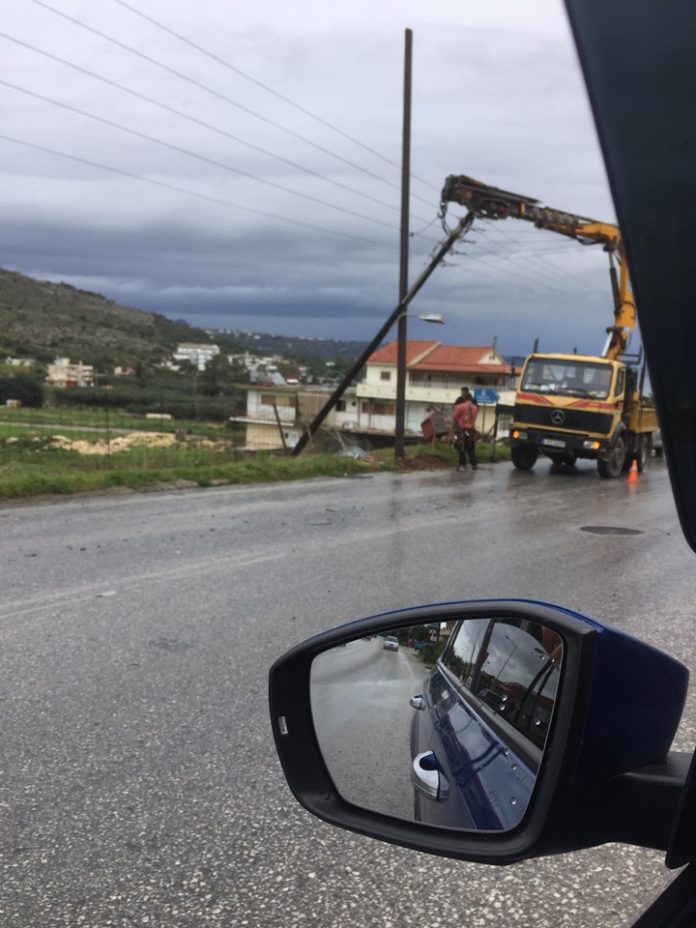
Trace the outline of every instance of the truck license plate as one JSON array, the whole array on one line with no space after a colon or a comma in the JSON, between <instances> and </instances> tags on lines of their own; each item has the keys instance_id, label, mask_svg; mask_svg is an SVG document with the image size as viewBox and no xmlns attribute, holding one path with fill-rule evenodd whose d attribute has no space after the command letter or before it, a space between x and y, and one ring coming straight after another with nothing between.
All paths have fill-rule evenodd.
<instances>
[{"instance_id":1,"label":"truck license plate","mask_svg":"<svg viewBox=\"0 0 696 928\"><path fill-rule=\"evenodd\" d=\"M566 443L562 440L545 438L541 441L544 445L556 448L566 448Z\"/></svg>"}]
</instances>

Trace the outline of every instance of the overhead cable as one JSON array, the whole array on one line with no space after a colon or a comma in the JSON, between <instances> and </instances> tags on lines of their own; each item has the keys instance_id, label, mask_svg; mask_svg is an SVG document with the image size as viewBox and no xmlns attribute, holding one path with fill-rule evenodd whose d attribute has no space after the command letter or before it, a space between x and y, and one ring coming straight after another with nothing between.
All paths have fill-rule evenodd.
<instances>
[{"instance_id":1,"label":"overhead cable","mask_svg":"<svg viewBox=\"0 0 696 928\"><path fill-rule=\"evenodd\" d=\"M398 246L358 236L327 227L321 226L239 204L223 198L151 178L119 168L111 166L43 145L0 133L0 139L77 163L149 184L154 186L246 212L326 234L326 233L366 244L398 250Z\"/></svg>"},{"instance_id":2,"label":"overhead cable","mask_svg":"<svg viewBox=\"0 0 696 928\"><path fill-rule=\"evenodd\" d=\"M541 272L558 279L561 275L574 284L575 280L572 275L561 269L550 267L542 258L532 254L522 253L520 259L525 260L532 264ZM498 227L492 228L493 219L487 222L487 231L493 231L512 243L516 246L520 244L510 236L507 230Z\"/></svg>"},{"instance_id":3,"label":"overhead cable","mask_svg":"<svg viewBox=\"0 0 696 928\"><path fill-rule=\"evenodd\" d=\"M43 0L31 0L31 2L123 49L128 52L160 68L217 98L293 137L365 174L400 191L400 185L389 180L311 140L299 133L259 113L188 75L89 25L55 8ZM413 198L432 206L431 202L415 195Z\"/></svg>"},{"instance_id":4,"label":"overhead cable","mask_svg":"<svg viewBox=\"0 0 696 928\"><path fill-rule=\"evenodd\" d=\"M400 212L400 207L386 202L312 170L300 164L259 146L214 125L184 112L113 80L38 47L0 31L0 37L59 63L80 73L84 74L137 98L245 146L346 191L355 196L362 197L395 212ZM427 222L423 217L414 216L422 222Z\"/></svg>"},{"instance_id":5,"label":"overhead cable","mask_svg":"<svg viewBox=\"0 0 696 928\"><path fill-rule=\"evenodd\" d=\"M327 120L288 97L224 59L141 10L122 0L113 0L113 2L126 9L206 56L217 63L256 85L295 109L333 131L390 165L401 170L401 165L333 124ZM440 189L411 173L410 177L440 194Z\"/></svg>"},{"instance_id":6,"label":"overhead cable","mask_svg":"<svg viewBox=\"0 0 696 928\"><path fill-rule=\"evenodd\" d=\"M397 228L381 220L361 214L349 209L293 189L234 167L226 163L140 131L87 111L4 80L0 79L0 84L21 93L95 121L187 156L281 191L311 202L386 228L393 231Z\"/></svg>"}]
</instances>

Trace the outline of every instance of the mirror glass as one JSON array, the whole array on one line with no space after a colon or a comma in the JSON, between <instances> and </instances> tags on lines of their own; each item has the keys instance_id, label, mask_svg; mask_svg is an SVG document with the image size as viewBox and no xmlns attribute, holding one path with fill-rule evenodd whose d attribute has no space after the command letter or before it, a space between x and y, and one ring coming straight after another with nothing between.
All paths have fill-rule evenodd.
<instances>
[{"instance_id":1,"label":"mirror glass","mask_svg":"<svg viewBox=\"0 0 696 928\"><path fill-rule=\"evenodd\" d=\"M553 712L563 659L563 641L555 631L531 620L516 618L479 618L445 621L440 617L433 623L394 629L332 648L314 658L311 674L311 704L317 739L335 787L345 800L373 811L426 824L466 830L510 830L520 822L530 803Z\"/></svg>"}]
</instances>

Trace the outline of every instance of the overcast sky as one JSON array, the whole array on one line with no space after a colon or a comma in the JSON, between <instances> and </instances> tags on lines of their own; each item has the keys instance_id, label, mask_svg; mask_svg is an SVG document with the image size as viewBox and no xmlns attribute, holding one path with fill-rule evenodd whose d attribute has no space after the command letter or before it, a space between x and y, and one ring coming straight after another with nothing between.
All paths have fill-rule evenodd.
<instances>
[{"instance_id":1,"label":"overcast sky","mask_svg":"<svg viewBox=\"0 0 696 928\"><path fill-rule=\"evenodd\" d=\"M1 94L3 100L0 265L44 279L60 280L203 326L342 338L369 339L393 307L397 295L404 28L414 31L412 146L411 279L416 277L443 233L437 215L440 189L447 175L463 173L583 215L614 222L614 214L582 80L562 4L553 0L478 0L327 3L323 0L208 0L204 3L129 0L150 22L116 0L3 0ZM409 335L457 344L489 344L495 335L503 353L525 353L538 335L543 349L600 351L612 311L605 254L518 221L479 224L462 250L431 278L412 310L444 314L448 325L440 329L412 319Z\"/></svg>"}]
</instances>

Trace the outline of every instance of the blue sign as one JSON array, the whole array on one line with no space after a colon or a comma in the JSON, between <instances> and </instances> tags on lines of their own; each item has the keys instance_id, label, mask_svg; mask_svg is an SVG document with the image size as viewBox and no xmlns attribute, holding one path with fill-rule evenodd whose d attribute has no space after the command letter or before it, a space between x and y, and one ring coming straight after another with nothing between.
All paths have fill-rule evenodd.
<instances>
[{"instance_id":1,"label":"blue sign","mask_svg":"<svg viewBox=\"0 0 696 928\"><path fill-rule=\"evenodd\" d=\"M474 397L477 405L494 405L498 403L499 399L499 394L494 388L474 388Z\"/></svg>"}]
</instances>

